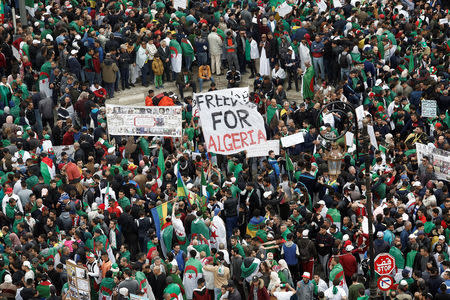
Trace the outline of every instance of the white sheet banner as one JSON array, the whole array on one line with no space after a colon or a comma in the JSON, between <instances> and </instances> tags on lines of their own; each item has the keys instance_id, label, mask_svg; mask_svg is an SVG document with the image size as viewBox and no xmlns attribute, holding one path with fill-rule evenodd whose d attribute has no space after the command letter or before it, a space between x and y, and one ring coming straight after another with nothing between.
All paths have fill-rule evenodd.
<instances>
[{"instance_id":1,"label":"white sheet banner","mask_svg":"<svg viewBox=\"0 0 450 300\"><path fill-rule=\"evenodd\" d=\"M248 149L249 147L263 143L267 140L264 120L260 113L256 110L256 106L249 101L249 96L248 87L220 90L204 93L194 94L193 98L199 110L200 117L206 146L209 152L228 155L237 153Z\"/></svg>"},{"instance_id":2,"label":"white sheet banner","mask_svg":"<svg viewBox=\"0 0 450 300\"><path fill-rule=\"evenodd\" d=\"M106 110L108 130L110 135L137 136L157 136L180 137L182 136L182 106L155 106L151 107L143 106L123 106L106 104Z\"/></svg>"},{"instance_id":3,"label":"white sheet banner","mask_svg":"<svg viewBox=\"0 0 450 300\"><path fill-rule=\"evenodd\" d=\"M274 151L275 155L279 155L280 153L280 144L279 140L270 140L263 143L252 146L247 149L247 155L246 153L247 158L268 156L270 151Z\"/></svg>"},{"instance_id":4,"label":"white sheet banner","mask_svg":"<svg viewBox=\"0 0 450 300\"><path fill-rule=\"evenodd\" d=\"M299 132L294 134L286 136L281 138L281 142L283 147L288 147L296 145L304 142L304 134L303 132Z\"/></svg>"}]
</instances>

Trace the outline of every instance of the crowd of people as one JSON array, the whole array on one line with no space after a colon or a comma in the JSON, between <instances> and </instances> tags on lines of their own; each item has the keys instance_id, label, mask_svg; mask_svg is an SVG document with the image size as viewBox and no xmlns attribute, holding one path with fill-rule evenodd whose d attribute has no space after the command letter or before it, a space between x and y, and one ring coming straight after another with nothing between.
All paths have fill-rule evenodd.
<instances>
[{"instance_id":1,"label":"crowd of people","mask_svg":"<svg viewBox=\"0 0 450 300\"><path fill-rule=\"evenodd\" d=\"M0 37L0 123L1 127L0 298L5 299L85 299L88 293L91 299L284 300L363 300L369 297L371 280L379 278L370 267L369 246L373 238L374 254L389 253L395 258L394 285L384 296L392 300L449 300L450 286L450 204L448 166L437 170L430 157L416 155L417 142L449 154L450 54L449 2L438 0L348 0L282 1L278 0L208 1L186 1L187 8L179 7L181 1L40 1L26 0L26 24L12 13L21 13L20 2L1 1ZM266 122L267 137L273 140L296 133L302 133L304 142L258 158L246 158L245 151L228 157L207 151L198 116L193 112L193 99L184 93L216 90L217 77L225 76L228 88L243 86L243 82L253 81L250 97ZM183 135L177 138L109 136L104 103L120 90L131 89L138 85L151 87L144 105L183 107ZM322 107L338 100L363 108L364 123L372 125L374 142L368 143L362 130L354 137L355 148L348 148L345 136L332 143L344 127L353 132L351 119ZM66 264L68 260L87 269L90 284L87 292L69 282ZM339 174L330 173L326 162L331 147L344 153ZM423 100L436 100L436 117L422 117ZM368 212L373 211L373 235L369 237ZM287 91L296 88L295 98L287 97ZM174 81L176 91L163 87Z\"/></svg>"}]
</instances>

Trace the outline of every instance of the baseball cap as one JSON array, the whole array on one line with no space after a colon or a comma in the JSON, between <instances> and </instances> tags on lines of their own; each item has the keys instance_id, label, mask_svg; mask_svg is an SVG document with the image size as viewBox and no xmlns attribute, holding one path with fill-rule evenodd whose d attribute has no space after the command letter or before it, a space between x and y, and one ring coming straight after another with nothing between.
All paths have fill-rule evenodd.
<instances>
[{"instance_id":1,"label":"baseball cap","mask_svg":"<svg viewBox=\"0 0 450 300\"><path fill-rule=\"evenodd\" d=\"M23 264L23 266L28 268L31 269L31 263L28 261L24 261Z\"/></svg>"},{"instance_id":2,"label":"baseball cap","mask_svg":"<svg viewBox=\"0 0 450 300\"><path fill-rule=\"evenodd\" d=\"M253 276L252 278L252 282L259 282L259 277L257 276Z\"/></svg>"},{"instance_id":3,"label":"baseball cap","mask_svg":"<svg viewBox=\"0 0 450 300\"><path fill-rule=\"evenodd\" d=\"M308 272L304 272L302 276L304 278L311 279L311 274Z\"/></svg>"},{"instance_id":4,"label":"baseball cap","mask_svg":"<svg viewBox=\"0 0 450 300\"><path fill-rule=\"evenodd\" d=\"M379 237L379 238L384 236L384 233L380 231L377 233L377 237Z\"/></svg>"},{"instance_id":5,"label":"baseball cap","mask_svg":"<svg viewBox=\"0 0 450 300\"><path fill-rule=\"evenodd\" d=\"M11 188L7 188L6 191L7 194L12 193L13 193L13 189Z\"/></svg>"}]
</instances>

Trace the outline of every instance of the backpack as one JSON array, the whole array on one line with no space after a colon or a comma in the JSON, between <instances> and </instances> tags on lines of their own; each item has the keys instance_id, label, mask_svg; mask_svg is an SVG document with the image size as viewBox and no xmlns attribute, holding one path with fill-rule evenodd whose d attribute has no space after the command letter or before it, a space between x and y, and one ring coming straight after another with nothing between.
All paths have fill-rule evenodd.
<instances>
[{"instance_id":1,"label":"backpack","mask_svg":"<svg viewBox=\"0 0 450 300\"><path fill-rule=\"evenodd\" d=\"M342 68L347 68L349 67L348 60L348 53L345 55L341 54L339 60L339 66Z\"/></svg>"}]
</instances>

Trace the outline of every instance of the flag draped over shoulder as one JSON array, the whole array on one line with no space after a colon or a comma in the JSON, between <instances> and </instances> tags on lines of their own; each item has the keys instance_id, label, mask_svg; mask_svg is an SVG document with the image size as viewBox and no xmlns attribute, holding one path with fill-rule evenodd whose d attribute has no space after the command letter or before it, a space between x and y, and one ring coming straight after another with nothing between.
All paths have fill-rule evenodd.
<instances>
[{"instance_id":1,"label":"flag draped over shoulder","mask_svg":"<svg viewBox=\"0 0 450 300\"><path fill-rule=\"evenodd\" d=\"M252 237L252 238L256 236L257 231L259 230L261 225L264 224L265 220L265 218L261 216L257 217L252 217L249 221L247 227L246 233Z\"/></svg>"},{"instance_id":2,"label":"flag draped over shoulder","mask_svg":"<svg viewBox=\"0 0 450 300\"><path fill-rule=\"evenodd\" d=\"M340 280L340 284L339 284L343 289L347 291L348 290L345 282L344 271L342 265L338 263L338 264L335 265L330 272L329 277L331 286L333 285L332 283L336 278Z\"/></svg>"},{"instance_id":3,"label":"flag draped over shoulder","mask_svg":"<svg viewBox=\"0 0 450 300\"><path fill-rule=\"evenodd\" d=\"M186 263L185 268L185 270L183 278L183 284L185 288L185 292L187 300L188 299L192 299L194 289L197 288L197 281L198 279L203 277L202 266L201 262L198 260L194 258L190 258Z\"/></svg>"},{"instance_id":4,"label":"flag draped over shoulder","mask_svg":"<svg viewBox=\"0 0 450 300\"><path fill-rule=\"evenodd\" d=\"M157 178L158 186L160 187L162 184L163 179L163 175L165 171L165 164L163 151L162 147L160 147L158 159L157 168Z\"/></svg>"},{"instance_id":5,"label":"flag draped over shoulder","mask_svg":"<svg viewBox=\"0 0 450 300\"><path fill-rule=\"evenodd\" d=\"M164 224L161 230L160 237L161 235L161 243L160 243L162 251L165 257L167 257L167 253L172 250L173 231L174 231L173 226L171 222L167 222L169 223Z\"/></svg>"},{"instance_id":6,"label":"flag draped over shoulder","mask_svg":"<svg viewBox=\"0 0 450 300\"><path fill-rule=\"evenodd\" d=\"M155 223L157 237L160 239L161 237L161 231L163 227L166 222L166 218L168 214L168 202L166 202L156 207L151 209L152 216Z\"/></svg>"},{"instance_id":7,"label":"flag draped over shoulder","mask_svg":"<svg viewBox=\"0 0 450 300\"><path fill-rule=\"evenodd\" d=\"M259 266L261 262L258 258L249 257L245 257L243 261L241 267L241 277L245 278L249 283L254 275L259 271Z\"/></svg>"},{"instance_id":8,"label":"flag draped over shoulder","mask_svg":"<svg viewBox=\"0 0 450 300\"><path fill-rule=\"evenodd\" d=\"M55 171L55 167L52 160L48 157L43 157L40 164L40 171L44 179L45 184L50 184L50 182L54 177L56 173Z\"/></svg>"},{"instance_id":9,"label":"flag draped over shoulder","mask_svg":"<svg viewBox=\"0 0 450 300\"><path fill-rule=\"evenodd\" d=\"M309 66L311 67L308 67L303 76L303 99L305 99L312 98L314 95L314 78L315 72L313 66Z\"/></svg>"},{"instance_id":10,"label":"flag draped over shoulder","mask_svg":"<svg viewBox=\"0 0 450 300\"><path fill-rule=\"evenodd\" d=\"M170 300L183 300L183 298L180 287L175 283L170 283L164 290L164 294L166 294L166 293L170 295Z\"/></svg>"},{"instance_id":11,"label":"flag draped over shoulder","mask_svg":"<svg viewBox=\"0 0 450 300\"><path fill-rule=\"evenodd\" d=\"M182 62L182 50L180 45L177 40L173 39L169 42L169 47L171 56L172 70L177 73L181 72Z\"/></svg>"},{"instance_id":12,"label":"flag draped over shoulder","mask_svg":"<svg viewBox=\"0 0 450 300\"><path fill-rule=\"evenodd\" d=\"M206 226L205 222L200 218L198 218L192 222L191 225L191 232L192 238L196 236L198 236L198 239L200 243L203 243L203 241L200 237L200 235L204 235L202 236L207 240L211 239L210 238L210 235L208 226Z\"/></svg>"}]
</instances>

